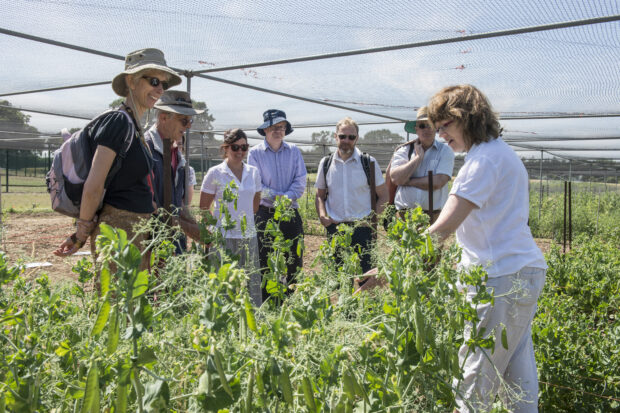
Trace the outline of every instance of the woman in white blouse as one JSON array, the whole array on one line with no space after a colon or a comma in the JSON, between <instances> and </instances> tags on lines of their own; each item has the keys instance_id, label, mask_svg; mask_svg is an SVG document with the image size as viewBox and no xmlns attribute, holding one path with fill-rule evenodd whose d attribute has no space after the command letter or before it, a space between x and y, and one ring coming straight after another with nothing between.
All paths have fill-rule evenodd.
<instances>
[{"instance_id":1,"label":"woman in white blouse","mask_svg":"<svg viewBox=\"0 0 620 413\"><path fill-rule=\"evenodd\" d=\"M250 275L249 291L254 304L258 306L262 303L261 294L261 278L259 270L258 247L254 219L254 215L258 209L262 190L260 174L257 168L242 162L247 154L249 147L245 133L240 129L232 129L225 132L224 139L221 149L224 161L220 164L210 168L204 178L201 189L200 204L200 209L210 209L215 199L214 215L217 219L217 226L224 237L226 249L239 257L239 265L247 270ZM224 191L228 187L237 195L236 208L233 202L224 201ZM227 225L225 209L228 210L231 224L234 223L234 229Z\"/></svg>"}]
</instances>

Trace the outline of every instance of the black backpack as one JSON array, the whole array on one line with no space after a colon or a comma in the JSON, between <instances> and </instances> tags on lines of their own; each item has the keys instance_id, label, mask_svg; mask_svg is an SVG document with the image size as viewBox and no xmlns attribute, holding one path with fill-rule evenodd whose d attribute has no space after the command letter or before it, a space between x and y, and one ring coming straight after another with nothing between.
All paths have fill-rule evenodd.
<instances>
[{"instance_id":1,"label":"black backpack","mask_svg":"<svg viewBox=\"0 0 620 413\"><path fill-rule=\"evenodd\" d=\"M72 134L71 138L64 142L58 150L54 152L51 169L46 176L47 189L50 195L53 210L60 213L78 219L80 210L83 187L90 170L92 155L89 148L88 140L91 139L92 128L96 121L116 110L108 110L95 118L82 129ZM136 130L130 115L126 112L119 109L127 117L130 127L127 135L124 139L124 143L113 164L105 180L104 188L107 188L112 179L120 169L134 137ZM100 208L105 194L105 189L99 206Z\"/></svg>"},{"instance_id":2,"label":"black backpack","mask_svg":"<svg viewBox=\"0 0 620 413\"><path fill-rule=\"evenodd\" d=\"M366 176L369 187L371 186L370 173L370 155L364 152L361 156L361 160L362 166ZM327 173L331 164L333 160L334 153L331 154L323 158L323 165L322 172L324 177L326 188L326 199L327 197Z\"/></svg>"}]
</instances>

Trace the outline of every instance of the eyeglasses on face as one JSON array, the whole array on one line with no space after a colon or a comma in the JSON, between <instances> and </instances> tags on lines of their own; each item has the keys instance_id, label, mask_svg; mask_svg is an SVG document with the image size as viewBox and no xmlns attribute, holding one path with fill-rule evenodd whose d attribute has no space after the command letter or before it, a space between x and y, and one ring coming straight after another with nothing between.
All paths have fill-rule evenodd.
<instances>
[{"instance_id":1,"label":"eyeglasses on face","mask_svg":"<svg viewBox=\"0 0 620 413\"><path fill-rule=\"evenodd\" d=\"M338 135L337 135L340 140L344 140L348 138L349 140L354 141L356 138L357 140L357 135L352 135L340 134Z\"/></svg>"},{"instance_id":2,"label":"eyeglasses on face","mask_svg":"<svg viewBox=\"0 0 620 413\"><path fill-rule=\"evenodd\" d=\"M244 144L240 145L234 144L232 144L229 146L232 151L237 152L240 150L241 150L244 152L248 151L249 147L249 144Z\"/></svg>"},{"instance_id":3,"label":"eyeglasses on face","mask_svg":"<svg viewBox=\"0 0 620 413\"><path fill-rule=\"evenodd\" d=\"M448 126L454 122L454 120L451 120L445 123L441 126L437 128L437 132L445 132Z\"/></svg>"},{"instance_id":4,"label":"eyeglasses on face","mask_svg":"<svg viewBox=\"0 0 620 413\"><path fill-rule=\"evenodd\" d=\"M276 126L271 126L268 128L267 129L271 131L285 131L286 129L286 125L280 125Z\"/></svg>"},{"instance_id":5,"label":"eyeglasses on face","mask_svg":"<svg viewBox=\"0 0 620 413\"><path fill-rule=\"evenodd\" d=\"M187 127L192 125L193 123L193 118L177 118L182 125L183 127L187 128Z\"/></svg>"},{"instance_id":6,"label":"eyeglasses on face","mask_svg":"<svg viewBox=\"0 0 620 413\"><path fill-rule=\"evenodd\" d=\"M164 90L166 90L170 87L168 81L163 81L156 77L146 76L142 76L143 79L147 80L152 87L157 87L161 84Z\"/></svg>"},{"instance_id":7,"label":"eyeglasses on face","mask_svg":"<svg viewBox=\"0 0 620 413\"><path fill-rule=\"evenodd\" d=\"M422 130L429 128L430 128L430 125L427 123L418 123L417 122L416 127Z\"/></svg>"}]
</instances>

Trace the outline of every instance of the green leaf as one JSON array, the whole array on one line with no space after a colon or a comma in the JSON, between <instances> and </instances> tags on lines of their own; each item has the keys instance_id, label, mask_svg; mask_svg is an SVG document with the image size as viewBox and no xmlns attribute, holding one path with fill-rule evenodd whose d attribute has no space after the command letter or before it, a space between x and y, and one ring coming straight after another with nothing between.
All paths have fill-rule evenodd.
<instances>
[{"instance_id":1,"label":"green leaf","mask_svg":"<svg viewBox=\"0 0 620 413\"><path fill-rule=\"evenodd\" d=\"M120 318L118 312L118 306L114 305L112 310L112 314L108 330L108 338L106 352L108 356L112 354L116 351L118 345L120 333Z\"/></svg>"},{"instance_id":2,"label":"green leaf","mask_svg":"<svg viewBox=\"0 0 620 413\"><path fill-rule=\"evenodd\" d=\"M169 411L170 394L168 384L162 380L155 380L155 381L147 383L144 388L145 392L144 397L144 407L147 412L165 412Z\"/></svg>"},{"instance_id":3,"label":"green leaf","mask_svg":"<svg viewBox=\"0 0 620 413\"><path fill-rule=\"evenodd\" d=\"M153 363L157 361L157 358L153 349L149 347L144 347L140 352L137 360L137 364L141 366Z\"/></svg>"},{"instance_id":4,"label":"green leaf","mask_svg":"<svg viewBox=\"0 0 620 413\"><path fill-rule=\"evenodd\" d=\"M244 302L245 308L245 312L247 324L249 329L255 332L257 331L256 321L255 318L252 306L247 297L246 297Z\"/></svg>"},{"instance_id":5,"label":"green leaf","mask_svg":"<svg viewBox=\"0 0 620 413\"><path fill-rule=\"evenodd\" d=\"M90 368L88 372L85 388L84 400L82 406L81 413L92 413L96 412L99 413L99 381L97 361L93 360L91 364Z\"/></svg>"},{"instance_id":6,"label":"green leaf","mask_svg":"<svg viewBox=\"0 0 620 413\"><path fill-rule=\"evenodd\" d=\"M64 356L71 350L67 341L63 341L55 350L55 354L59 356L59 357L63 357Z\"/></svg>"},{"instance_id":7,"label":"green leaf","mask_svg":"<svg viewBox=\"0 0 620 413\"><path fill-rule=\"evenodd\" d=\"M101 306L91 333L91 337L95 337L99 335L103 330L107 322L109 316L110 310L110 303L107 297Z\"/></svg>"},{"instance_id":8,"label":"green leaf","mask_svg":"<svg viewBox=\"0 0 620 413\"><path fill-rule=\"evenodd\" d=\"M148 270L143 270L138 273L134 281L133 286L132 298L138 297L142 295L147 291L148 287Z\"/></svg>"},{"instance_id":9,"label":"green leaf","mask_svg":"<svg viewBox=\"0 0 620 413\"><path fill-rule=\"evenodd\" d=\"M220 352L216 349L214 344L213 349L213 360L215 364L223 388L228 395L232 398L234 398L232 390L228 382L227 377L224 370L221 356Z\"/></svg>"},{"instance_id":10,"label":"green leaf","mask_svg":"<svg viewBox=\"0 0 620 413\"><path fill-rule=\"evenodd\" d=\"M113 240L117 239L117 238L112 227L104 223L99 223L100 236L107 238L109 240Z\"/></svg>"}]
</instances>

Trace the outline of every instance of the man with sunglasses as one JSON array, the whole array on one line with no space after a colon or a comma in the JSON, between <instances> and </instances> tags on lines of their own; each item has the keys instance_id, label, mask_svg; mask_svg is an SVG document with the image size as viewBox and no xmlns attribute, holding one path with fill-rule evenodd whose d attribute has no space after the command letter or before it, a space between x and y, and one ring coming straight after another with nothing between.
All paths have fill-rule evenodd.
<instances>
[{"instance_id":1,"label":"man with sunglasses","mask_svg":"<svg viewBox=\"0 0 620 413\"><path fill-rule=\"evenodd\" d=\"M154 195L154 199L157 209L164 208L176 214L178 208L182 208L185 190L186 161L179 148L183 141L185 132L190 128L193 121L193 116L205 112L193 108L190 96L187 92L175 90L167 90L154 105L156 112L155 124L145 133L145 138L153 157L153 171L152 184ZM181 238L177 244L177 253L183 252L186 246L185 238ZM164 188L169 185L169 195ZM170 180L166 179L166 174L170 175Z\"/></svg>"},{"instance_id":2,"label":"man with sunglasses","mask_svg":"<svg viewBox=\"0 0 620 413\"><path fill-rule=\"evenodd\" d=\"M388 199L387 189L379 165L373 157L368 157L369 165L374 164L374 183L376 187L376 210L372 211L371 193L371 176L366 174L363 157L368 155L362 153L356 146L359 135L358 125L351 118L347 117L338 122L335 135L338 147L336 153L329 157L325 157L320 161L315 185L316 191L315 204L321 224L325 227L329 236L337 232L337 226L342 223L353 226L352 246L360 246L362 253L360 257L361 268L364 273L371 269L371 254L373 231L369 219L373 213L381 214ZM324 163L331 161L324 174Z\"/></svg>"},{"instance_id":3,"label":"man with sunglasses","mask_svg":"<svg viewBox=\"0 0 620 413\"><path fill-rule=\"evenodd\" d=\"M403 212L407 209L411 209L420 206L431 219L431 223L435 221L447 200L449 192L448 183L452 176L454 165L454 153L443 143L435 139L436 132L428 120L427 109L424 105L418 110L415 128L418 139L400 146L393 156L389 169L389 178L397 187L394 202L396 209ZM429 171L433 171L433 211L429 211L429 190L428 179Z\"/></svg>"},{"instance_id":4,"label":"man with sunglasses","mask_svg":"<svg viewBox=\"0 0 620 413\"><path fill-rule=\"evenodd\" d=\"M284 142L284 137L294 131L283 110L269 109L263 113L263 124L257 128L257 133L266 137L264 141L250 149L248 156L248 164L257 167L260 173L263 191L258 212L255 217L259 250L260 265L263 272L267 270L268 255L271 251L271 239L264 234L267 222L273 218L275 211L274 204L276 196L285 196L292 200L292 204L294 215L290 221L280 223L280 229L286 239L294 241L289 252L286 256L287 266L287 280L282 280L287 286L295 282L297 272L303 267L303 256L297 253L298 240L303 240L303 226L301 217L298 211L299 206L297 200L303 195L306 184L306 167L300 150L295 145ZM263 302L270 296L263 287ZM292 293L288 288L286 293Z\"/></svg>"}]
</instances>

